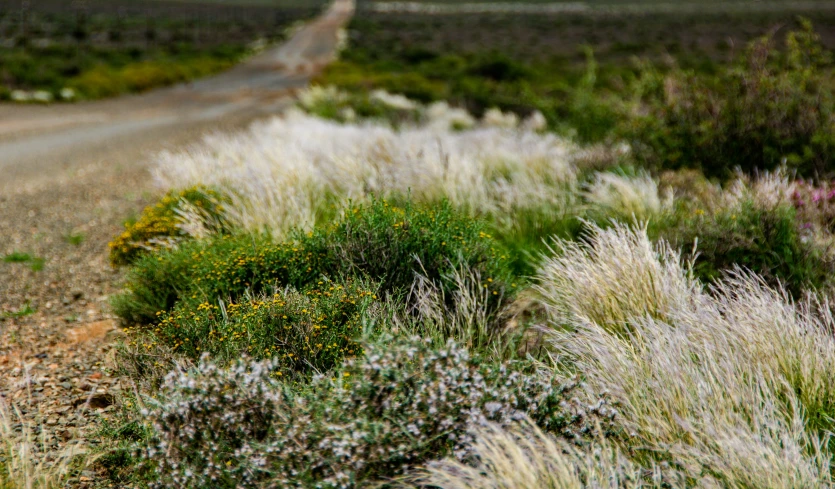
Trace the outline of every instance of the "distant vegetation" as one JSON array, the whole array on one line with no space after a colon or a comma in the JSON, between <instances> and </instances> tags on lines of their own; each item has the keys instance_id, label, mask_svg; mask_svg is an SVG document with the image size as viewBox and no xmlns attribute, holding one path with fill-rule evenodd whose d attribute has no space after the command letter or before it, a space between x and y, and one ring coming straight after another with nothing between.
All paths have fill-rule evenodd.
<instances>
[{"instance_id":1,"label":"distant vegetation","mask_svg":"<svg viewBox=\"0 0 835 489\"><path fill-rule=\"evenodd\" d=\"M309 0L288 5L236 3L232 5L212 2L178 2L149 0L114 2L94 0L70 3L56 0L40 0L34 3L3 0L0 4L0 99L36 102L98 98L143 91L215 73L228 68L253 51L282 39L286 30L293 22L313 16L326 1Z\"/></svg>"},{"instance_id":2,"label":"distant vegetation","mask_svg":"<svg viewBox=\"0 0 835 489\"><path fill-rule=\"evenodd\" d=\"M800 23L791 11L645 15L638 13L618 15L581 13L552 15L514 14L459 14L435 15L380 13L361 10L349 28L350 47L317 81L357 94L382 89L424 102L443 100L479 116L492 106L525 117L534 112L542 113L552 129L585 142L611 141L620 138L633 143L640 162L654 168L698 167L712 177L727 177L737 165L748 171L774 168L785 162L806 176L831 172L829 159L835 99L831 98L833 65L827 50L835 44L835 10L822 9Z\"/></svg>"}]
</instances>

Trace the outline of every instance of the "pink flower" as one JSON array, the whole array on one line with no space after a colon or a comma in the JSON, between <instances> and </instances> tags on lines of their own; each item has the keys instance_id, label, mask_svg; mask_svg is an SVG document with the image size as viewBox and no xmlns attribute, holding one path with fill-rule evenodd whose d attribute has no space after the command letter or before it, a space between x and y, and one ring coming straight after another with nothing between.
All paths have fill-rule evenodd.
<instances>
[{"instance_id":1,"label":"pink flower","mask_svg":"<svg viewBox=\"0 0 835 489\"><path fill-rule=\"evenodd\" d=\"M818 190L817 190L813 192L813 196L812 199L813 203L817 203L821 201L823 197L822 191Z\"/></svg>"}]
</instances>

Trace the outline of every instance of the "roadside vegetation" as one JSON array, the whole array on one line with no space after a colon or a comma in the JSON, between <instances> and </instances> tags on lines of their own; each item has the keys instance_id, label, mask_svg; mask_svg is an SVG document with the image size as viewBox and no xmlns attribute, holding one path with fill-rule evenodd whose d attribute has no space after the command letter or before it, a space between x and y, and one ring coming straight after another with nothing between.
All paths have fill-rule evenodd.
<instances>
[{"instance_id":1,"label":"roadside vegetation","mask_svg":"<svg viewBox=\"0 0 835 489\"><path fill-rule=\"evenodd\" d=\"M67 4L61 1L46 0L35 2L8 2L0 6L0 100L40 103L94 99L144 91L191 80L226 70L240 60L284 38L285 32L293 23L314 16L325 2L306 0L283 6L241 4L232 6L203 2L184 3L171 1L107 2L97 0Z\"/></svg>"},{"instance_id":2,"label":"roadside vegetation","mask_svg":"<svg viewBox=\"0 0 835 489\"><path fill-rule=\"evenodd\" d=\"M357 18L349 48L317 85L299 94L297 108L238 133L210 135L192 148L159 154L152 172L164 195L113 238L111 263L126 267L124 289L111 303L128 333L115 362L132 389L116 402L116 416L100 430L105 447L95 464L115 485L136 487L463 488L613 487L835 488L833 431L835 415L835 324L831 306L835 273L835 190L829 149L833 140L832 55L806 19L779 33L752 40L732 53L705 53L710 65L659 64L650 57L632 69L613 58L590 56L556 79L550 62L495 52L413 51L367 39L411 32L393 18ZM419 21L450 23L451 16Z\"/></svg>"}]
</instances>

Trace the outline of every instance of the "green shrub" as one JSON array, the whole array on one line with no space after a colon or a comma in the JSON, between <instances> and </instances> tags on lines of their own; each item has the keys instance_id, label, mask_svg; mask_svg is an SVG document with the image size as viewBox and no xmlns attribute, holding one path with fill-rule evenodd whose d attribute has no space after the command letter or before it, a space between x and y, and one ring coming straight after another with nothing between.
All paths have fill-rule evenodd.
<instances>
[{"instance_id":1,"label":"green shrub","mask_svg":"<svg viewBox=\"0 0 835 489\"><path fill-rule=\"evenodd\" d=\"M569 239L576 239L580 237L585 227L582 219L587 218L580 209L553 208L545 206L539 208L517 209L508 217L491 219L492 227L491 233L503 247L508 258L508 265L514 276L521 277L533 276L537 269L538 263L542 256L548 249L549 242L552 238Z\"/></svg>"},{"instance_id":2,"label":"green shrub","mask_svg":"<svg viewBox=\"0 0 835 489\"><path fill-rule=\"evenodd\" d=\"M552 375L525 362L498 364L483 361L451 342L437 350L416 339L406 342L386 338L368 347L365 355L347 361L344 367L327 375L316 377L308 388L295 392L275 382L272 363L239 363L225 371L204 358L194 372L170 374L161 390L158 401L148 415L155 434L145 450L146 465L155 469L153 487L300 487L341 488L368 487L388 480L421 463L451 454L465 458L473 437L467 429L490 421L506 426L527 415L544 429L575 440L610 428L614 412L602 398L590 407L575 400L575 383L560 384Z\"/></svg>"},{"instance_id":3,"label":"green shrub","mask_svg":"<svg viewBox=\"0 0 835 489\"><path fill-rule=\"evenodd\" d=\"M677 70L665 77L650 70L643 78L643 101L638 110L640 115L629 119L623 126L623 133L632 143L637 158L656 169L701 168L708 177L729 177L737 166L747 173L774 169L784 163L800 175L814 176L832 174L832 156L835 152L834 99L832 95L831 54L823 49L809 22L802 21L800 30L788 33L786 51L779 51L769 37L751 44L745 57L737 66L711 77Z\"/></svg>"},{"instance_id":4,"label":"green shrub","mask_svg":"<svg viewBox=\"0 0 835 489\"><path fill-rule=\"evenodd\" d=\"M694 271L697 277L706 282L713 282L735 266L744 267L758 274L771 284L781 283L797 298L807 289L825 287L835 269L835 265L825 252L803 239L800 233L795 211L791 206L781 205L771 208L764 208L750 201L744 201L736 207L709 213L697 209L690 215L678 217L679 221L667 229L660 225L658 234L687 251L696 248Z\"/></svg>"},{"instance_id":5,"label":"green shrub","mask_svg":"<svg viewBox=\"0 0 835 489\"><path fill-rule=\"evenodd\" d=\"M207 225L212 232L220 232L224 228L222 216L224 198L213 190L200 187L195 187L181 191L171 191L153 206L147 207L137 221L126 223L124 232L109 243L110 253L110 260L113 265L127 265L134 262L147 251L171 245L185 237L178 212L184 208L184 204L197 208L201 214L203 225Z\"/></svg>"},{"instance_id":6,"label":"green shrub","mask_svg":"<svg viewBox=\"0 0 835 489\"><path fill-rule=\"evenodd\" d=\"M181 302L169 313L162 314L156 327L148 336L137 330L130 342L131 346L146 344L149 351L156 343L169 347L174 351L196 360L204 353L209 353L216 362L227 362L245 355L255 358L278 358L277 373L293 379L297 373L324 372L333 369L344 357L361 353L361 348L356 342L363 332L362 317L376 297L373 290L350 280L344 285L321 281L302 292L286 289L269 296L260 296L226 304L222 302L216 304Z\"/></svg>"},{"instance_id":7,"label":"green shrub","mask_svg":"<svg viewBox=\"0 0 835 489\"><path fill-rule=\"evenodd\" d=\"M163 59L132 62L120 67L101 65L93 67L66 81L66 85L74 89L85 98L92 99L108 97L126 93L144 92L156 88L190 80L220 72L234 65L234 59L217 59L207 56L200 57L172 60Z\"/></svg>"},{"instance_id":8,"label":"green shrub","mask_svg":"<svg viewBox=\"0 0 835 489\"><path fill-rule=\"evenodd\" d=\"M361 277L379 285L381 294L398 293L409 289L418 273L439 284L447 297L453 297L454 282L447 279L448 271L467 268L490 280L489 289L495 292L492 307L497 307L502 297L508 296L507 271L495 242L485 231L485 223L458 213L447 203L424 206L408 204L399 208L379 199L366 206L355 206L347 209L341 219L309 233L297 233L294 240L277 244L263 237L243 236L222 236L200 242L186 243L174 250L163 250L139 260L127 276L127 292L114 300L114 309L128 323L153 323L157 312L170 310L180 300L215 303L218 298L238 297L247 290L257 294L271 287L291 286L301 290L325 277L336 280L352 277Z\"/></svg>"}]
</instances>

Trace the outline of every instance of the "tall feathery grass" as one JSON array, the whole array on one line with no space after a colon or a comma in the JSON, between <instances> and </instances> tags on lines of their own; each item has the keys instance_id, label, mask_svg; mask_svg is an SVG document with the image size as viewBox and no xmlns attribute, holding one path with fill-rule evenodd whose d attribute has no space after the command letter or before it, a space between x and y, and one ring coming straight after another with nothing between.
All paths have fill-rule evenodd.
<instances>
[{"instance_id":1,"label":"tall feathery grass","mask_svg":"<svg viewBox=\"0 0 835 489\"><path fill-rule=\"evenodd\" d=\"M568 194L564 189L576 184L576 170L570 161L578 149L572 144L551 134L541 134L532 130L485 127L457 132L428 125L395 130L385 125L370 123L340 124L292 111L238 134L208 136L201 145L182 152L161 154L155 170L156 180L165 188L182 188L200 185L219 188L231 197L226 214L233 224L249 230L268 229L280 237L293 227L312 228L325 211L324 207L338 205L350 199L361 201L373 194L379 196L407 196L416 201L448 200L455 206L481 213L496 213L510 208L551 206L559 208Z\"/></svg>"},{"instance_id":2,"label":"tall feathery grass","mask_svg":"<svg viewBox=\"0 0 835 489\"><path fill-rule=\"evenodd\" d=\"M541 299L551 316L551 343L559 363L584 377L591 392L609 392L619 406L619 422L625 435L625 442L640 460L668 462L708 486L789 488L828 487L832 484L829 438L835 412L835 321L828 306L812 301L793 303L782 290L771 289L755 276L740 269L709 290L703 290L666 244L651 244L644 229L618 225L608 230L593 227L587 243L555 243L560 253L546 260L540 275Z\"/></svg>"},{"instance_id":3,"label":"tall feathery grass","mask_svg":"<svg viewBox=\"0 0 835 489\"><path fill-rule=\"evenodd\" d=\"M514 427L502 428L491 424L475 430L471 464L452 458L433 463L411 475L407 484L411 487L436 487L446 489L589 489L629 489L661 487L660 478L651 471L650 475L612 445L604 442L588 448L582 448L565 442L545 433L534 424L526 420Z\"/></svg>"}]
</instances>

